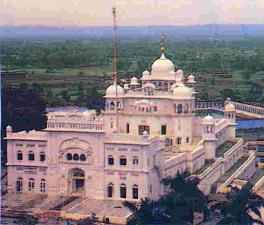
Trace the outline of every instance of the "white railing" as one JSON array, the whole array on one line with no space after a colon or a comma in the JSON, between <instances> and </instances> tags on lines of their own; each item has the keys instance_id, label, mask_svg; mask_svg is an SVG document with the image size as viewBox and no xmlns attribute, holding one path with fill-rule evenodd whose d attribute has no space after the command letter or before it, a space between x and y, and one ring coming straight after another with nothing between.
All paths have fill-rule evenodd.
<instances>
[{"instance_id":1,"label":"white railing","mask_svg":"<svg viewBox=\"0 0 264 225\"><path fill-rule=\"evenodd\" d=\"M138 89L136 90L130 90L124 95L127 96L143 96L141 95L148 96L172 96L172 92L166 91L159 91L155 90L151 95L146 93L143 89Z\"/></svg>"},{"instance_id":2,"label":"white railing","mask_svg":"<svg viewBox=\"0 0 264 225\"><path fill-rule=\"evenodd\" d=\"M99 132L104 130L103 127L103 123L83 123L71 123L53 122L49 122L47 125L47 126L46 130L50 130L63 131L67 130L68 131L74 131L78 130L83 131L94 131Z\"/></svg>"},{"instance_id":3,"label":"white railing","mask_svg":"<svg viewBox=\"0 0 264 225\"><path fill-rule=\"evenodd\" d=\"M240 176L252 163L255 164L255 159L254 152L251 152L249 157L235 172L222 184L218 187L217 188L217 192L221 192L221 190L224 190L227 186L231 184L232 181Z\"/></svg>"},{"instance_id":4,"label":"white railing","mask_svg":"<svg viewBox=\"0 0 264 225\"><path fill-rule=\"evenodd\" d=\"M140 135L141 136L135 136L123 134L111 134L113 135L108 135L106 138L106 143L117 143L132 144L130 143L139 144L149 144L158 139L157 137L152 137Z\"/></svg>"},{"instance_id":5,"label":"white railing","mask_svg":"<svg viewBox=\"0 0 264 225\"><path fill-rule=\"evenodd\" d=\"M226 158L231 154L232 154L235 149L237 149L243 145L244 143L242 138L236 138L235 140L238 142L234 145L228 150L224 153L224 158Z\"/></svg>"},{"instance_id":6,"label":"white railing","mask_svg":"<svg viewBox=\"0 0 264 225\"><path fill-rule=\"evenodd\" d=\"M16 133L8 132L6 134L6 138L4 139L8 139L25 140L38 140L45 141L47 140L47 136L46 132L34 131L25 132L27 131L22 131L20 132L14 132Z\"/></svg>"},{"instance_id":7,"label":"white railing","mask_svg":"<svg viewBox=\"0 0 264 225\"><path fill-rule=\"evenodd\" d=\"M245 112L253 114L261 115L264 116L264 107L256 106L248 104L237 102L229 100L227 100L226 99L225 104L231 103L236 107L234 108L238 111Z\"/></svg>"},{"instance_id":8,"label":"white railing","mask_svg":"<svg viewBox=\"0 0 264 225\"><path fill-rule=\"evenodd\" d=\"M215 133L217 133L224 129L227 125L228 127L229 121L229 120L223 119L221 120L215 124Z\"/></svg>"},{"instance_id":9,"label":"white railing","mask_svg":"<svg viewBox=\"0 0 264 225\"><path fill-rule=\"evenodd\" d=\"M258 181L253 187L253 189L252 187L253 192L257 192L263 185L264 187L264 176L262 176Z\"/></svg>"},{"instance_id":10,"label":"white railing","mask_svg":"<svg viewBox=\"0 0 264 225\"><path fill-rule=\"evenodd\" d=\"M237 138L237 143L233 146L225 153L223 157L219 157L215 162L201 173L202 174L196 175L191 175L190 178L198 178L200 181L198 186L201 191L205 194L208 195L211 187L230 167L224 169L223 166L227 160L228 161L230 159L230 155L237 151L243 146L243 141L240 137L238 140Z\"/></svg>"},{"instance_id":11,"label":"white railing","mask_svg":"<svg viewBox=\"0 0 264 225\"><path fill-rule=\"evenodd\" d=\"M224 103L222 102L196 102L196 104L195 108L198 109L223 109L224 107Z\"/></svg>"}]
</instances>

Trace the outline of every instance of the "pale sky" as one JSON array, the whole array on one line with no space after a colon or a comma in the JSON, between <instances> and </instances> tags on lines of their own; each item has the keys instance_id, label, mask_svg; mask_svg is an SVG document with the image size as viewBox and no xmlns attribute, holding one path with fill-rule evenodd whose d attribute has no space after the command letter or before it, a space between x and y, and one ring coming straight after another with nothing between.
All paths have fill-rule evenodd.
<instances>
[{"instance_id":1,"label":"pale sky","mask_svg":"<svg viewBox=\"0 0 264 225\"><path fill-rule=\"evenodd\" d=\"M112 7L116 5L117 11L117 21L119 26L135 26L158 25L179 25L202 24L214 23L225 24L264 24L264 0L0 0L0 25L9 25L13 26L28 25L40 25L60 27L65 26L112 26Z\"/></svg>"}]
</instances>

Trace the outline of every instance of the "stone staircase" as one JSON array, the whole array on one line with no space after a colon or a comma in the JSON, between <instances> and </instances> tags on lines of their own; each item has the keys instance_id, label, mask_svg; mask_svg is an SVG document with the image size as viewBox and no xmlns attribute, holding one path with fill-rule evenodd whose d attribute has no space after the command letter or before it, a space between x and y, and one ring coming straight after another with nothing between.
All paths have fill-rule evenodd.
<instances>
[{"instance_id":1,"label":"stone staircase","mask_svg":"<svg viewBox=\"0 0 264 225\"><path fill-rule=\"evenodd\" d=\"M240 167L241 166L244 164L249 157L247 156L242 156L234 165L219 178L212 186L211 192L214 193L216 193L218 188L226 182Z\"/></svg>"},{"instance_id":2,"label":"stone staircase","mask_svg":"<svg viewBox=\"0 0 264 225\"><path fill-rule=\"evenodd\" d=\"M264 170L263 170L259 168L257 168L255 173L249 178L248 182L253 186L264 176Z\"/></svg>"},{"instance_id":3,"label":"stone staircase","mask_svg":"<svg viewBox=\"0 0 264 225\"><path fill-rule=\"evenodd\" d=\"M62 202L55 206L56 207L51 208L51 210L60 210L67 205L74 201L78 198L80 197L77 196L71 196L67 198Z\"/></svg>"}]
</instances>

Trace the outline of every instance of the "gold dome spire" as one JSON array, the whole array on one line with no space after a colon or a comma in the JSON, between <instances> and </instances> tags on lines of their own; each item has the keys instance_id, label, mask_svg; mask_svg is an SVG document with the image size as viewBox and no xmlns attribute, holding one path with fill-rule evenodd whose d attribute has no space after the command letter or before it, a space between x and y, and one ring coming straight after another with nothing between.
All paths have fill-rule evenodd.
<instances>
[{"instance_id":1,"label":"gold dome spire","mask_svg":"<svg viewBox=\"0 0 264 225\"><path fill-rule=\"evenodd\" d=\"M161 53L164 53L165 51L165 45L166 37L163 33L160 38L160 49Z\"/></svg>"}]
</instances>

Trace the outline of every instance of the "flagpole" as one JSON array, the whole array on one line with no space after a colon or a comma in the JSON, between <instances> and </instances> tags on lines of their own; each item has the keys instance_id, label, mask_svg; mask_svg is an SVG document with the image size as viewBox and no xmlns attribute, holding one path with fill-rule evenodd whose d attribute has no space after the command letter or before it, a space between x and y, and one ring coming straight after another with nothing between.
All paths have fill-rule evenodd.
<instances>
[{"instance_id":1,"label":"flagpole","mask_svg":"<svg viewBox=\"0 0 264 225\"><path fill-rule=\"evenodd\" d=\"M118 109L117 92L117 57L116 40L116 9L117 8L113 7L113 33L114 55L114 77L115 93L115 105L116 111L115 109L116 115L116 129L118 130L119 125L118 116Z\"/></svg>"}]
</instances>

